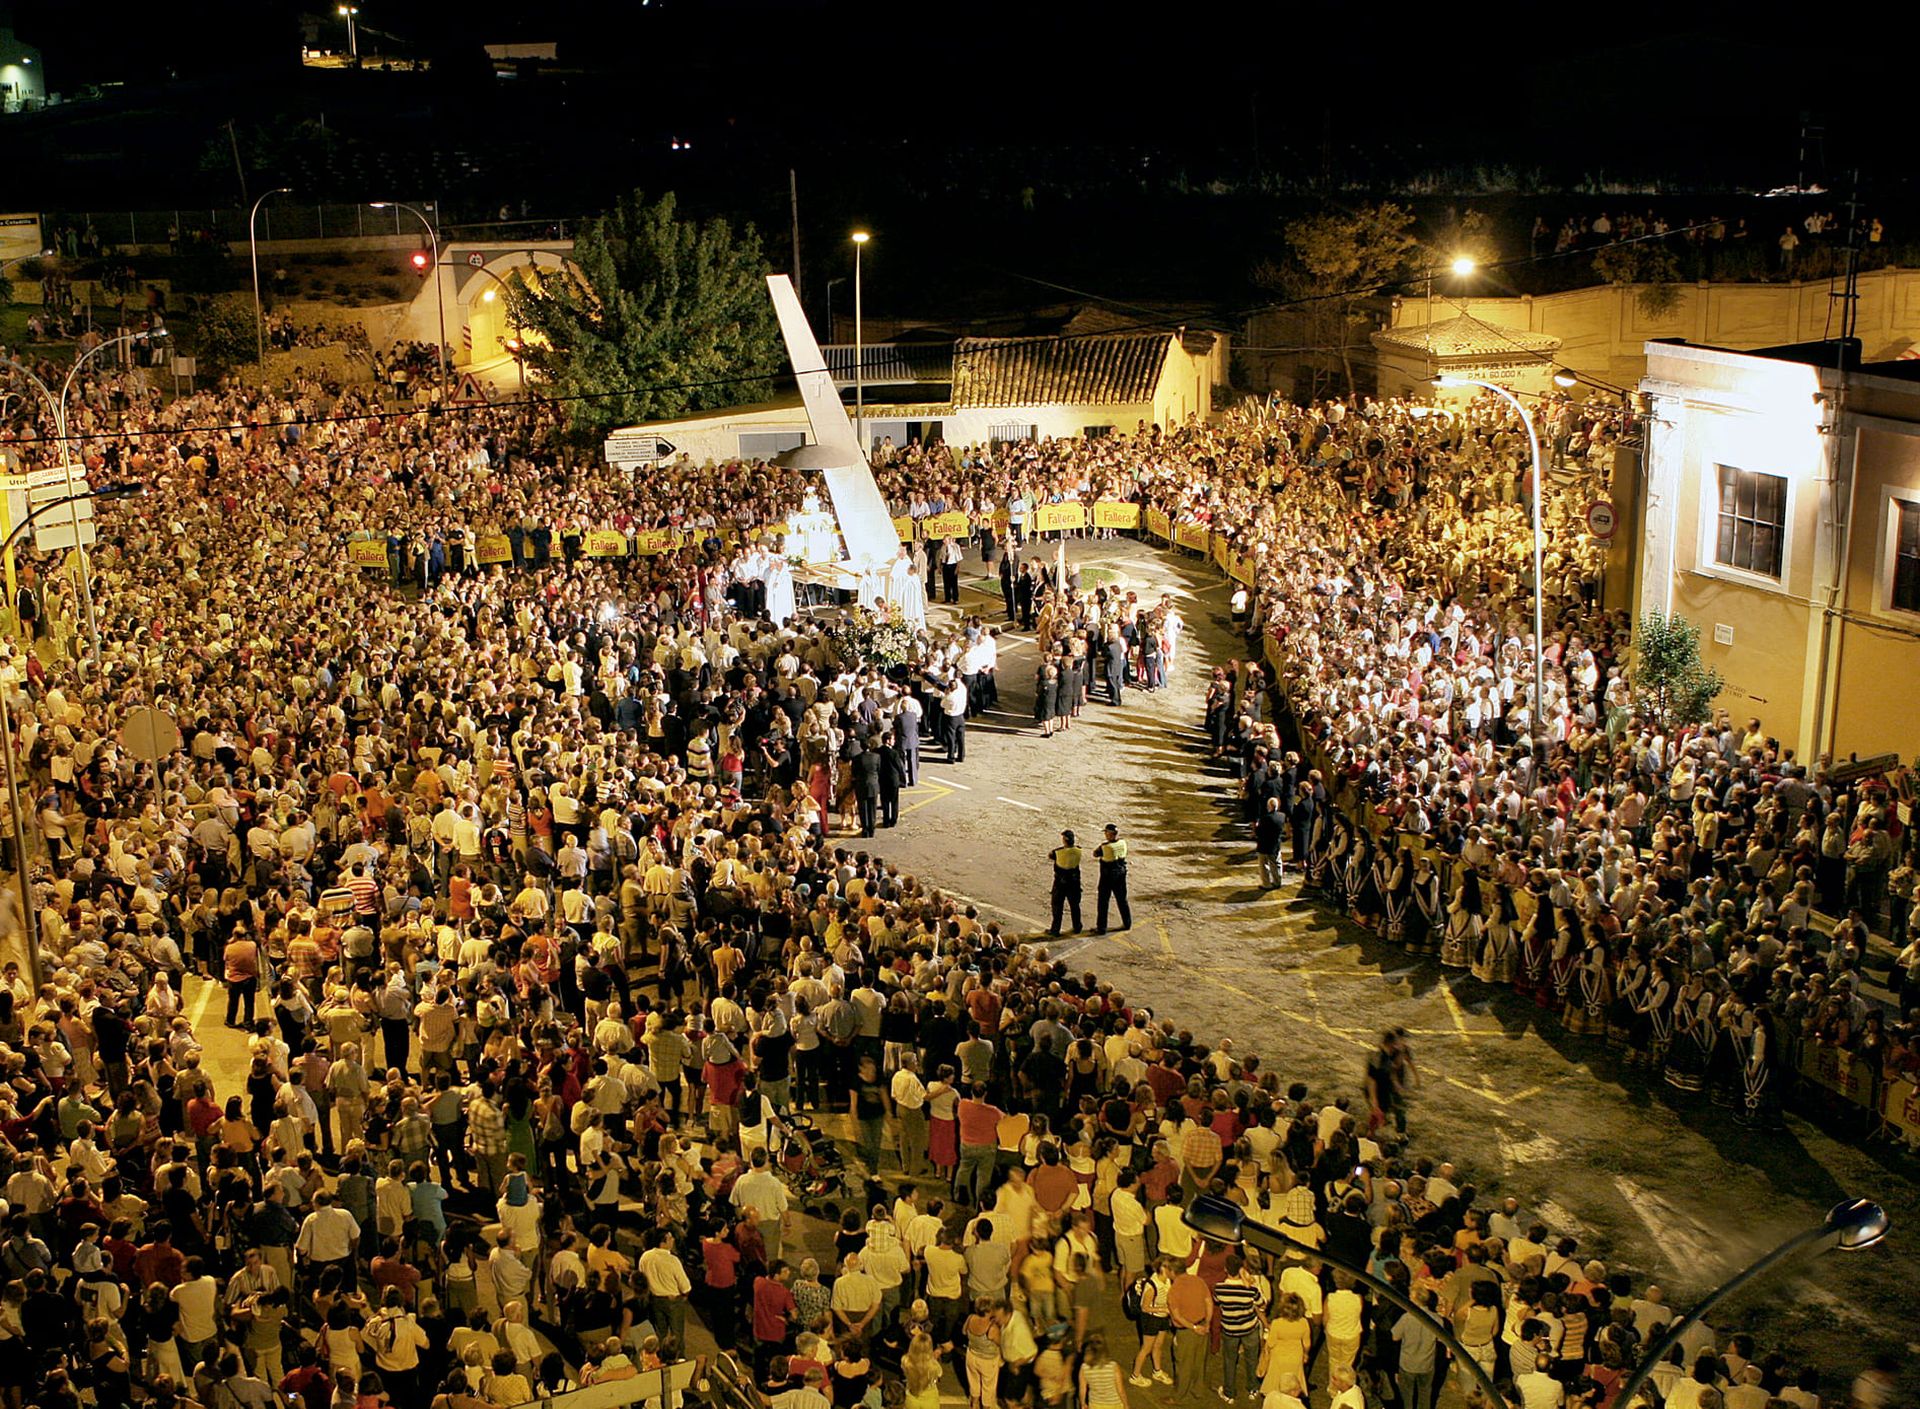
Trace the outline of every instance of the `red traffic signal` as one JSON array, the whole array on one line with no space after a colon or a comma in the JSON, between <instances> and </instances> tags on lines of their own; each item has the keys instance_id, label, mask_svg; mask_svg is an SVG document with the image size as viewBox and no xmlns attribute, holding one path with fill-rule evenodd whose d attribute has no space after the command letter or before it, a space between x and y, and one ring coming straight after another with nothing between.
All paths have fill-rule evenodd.
<instances>
[{"instance_id":1,"label":"red traffic signal","mask_svg":"<svg viewBox=\"0 0 1920 1409\"><path fill-rule=\"evenodd\" d=\"M412 266L417 273L424 274L432 264L431 255L426 251L417 251L410 256Z\"/></svg>"}]
</instances>

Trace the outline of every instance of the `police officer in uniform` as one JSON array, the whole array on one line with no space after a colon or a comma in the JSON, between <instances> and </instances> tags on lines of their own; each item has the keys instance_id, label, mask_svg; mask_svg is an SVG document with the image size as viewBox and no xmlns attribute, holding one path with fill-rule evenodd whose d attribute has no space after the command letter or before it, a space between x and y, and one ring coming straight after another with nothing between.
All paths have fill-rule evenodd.
<instances>
[{"instance_id":1,"label":"police officer in uniform","mask_svg":"<svg viewBox=\"0 0 1920 1409\"><path fill-rule=\"evenodd\" d=\"M1120 917L1120 930L1131 929L1131 913L1127 889L1128 861L1128 843L1120 838L1116 825L1108 824L1104 829L1104 842L1095 849L1099 865L1096 933L1104 934L1108 928L1109 903L1116 902Z\"/></svg>"},{"instance_id":2,"label":"police officer in uniform","mask_svg":"<svg viewBox=\"0 0 1920 1409\"><path fill-rule=\"evenodd\" d=\"M1082 928L1082 886L1081 873L1082 851L1076 844L1074 833L1065 829L1061 834L1062 844L1050 852L1053 868L1051 899L1052 922L1049 934L1060 936L1063 905L1070 910L1073 930L1078 933Z\"/></svg>"}]
</instances>

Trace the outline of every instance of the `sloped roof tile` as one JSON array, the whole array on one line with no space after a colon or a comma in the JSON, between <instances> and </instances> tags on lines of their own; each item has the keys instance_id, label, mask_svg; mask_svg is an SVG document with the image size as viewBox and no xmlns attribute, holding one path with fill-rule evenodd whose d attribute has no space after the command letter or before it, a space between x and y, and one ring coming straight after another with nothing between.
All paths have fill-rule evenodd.
<instances>
[{"instance_id":1,"label":"sloped roof tile","mask_svg":"<svg viewBox=\"0 0 1920 1409\"><path fill-rule=\"evenodd\" d=\"M955 346L953 373L953 404L958 407L1139 404L1153 399L1173 338L1168 332L1130 335L1103 335L1073 338L962 338Z\"/></svg>"}]
</instances>

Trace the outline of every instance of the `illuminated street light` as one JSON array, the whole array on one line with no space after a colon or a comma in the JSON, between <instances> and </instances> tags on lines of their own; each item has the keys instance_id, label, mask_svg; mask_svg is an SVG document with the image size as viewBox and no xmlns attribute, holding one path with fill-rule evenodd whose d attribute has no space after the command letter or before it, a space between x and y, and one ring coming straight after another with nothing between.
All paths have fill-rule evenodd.
<instances>
[{"instance_id":1,"label":"illuminated street light","mask_svg":"<svg viewBox=\"0 0 1920 1409\"><path fill-rule=\"evenodd\" d=\"M855 270L854 279L856 350L854 375L856 392L856 411L855 422L856 438L864 462L868 454L864 432L862 291L861 274L861 251L871 237L868 231L856 230L850 235L855 248Z\"/></svg>"},{"instance_id":2,"label":"illuminated street light","mask_svg":"<svg viewBox=\"0 0 1920 1409\"><path fill-rule=\"evenodd\" d=\"M1556 387L1563 389L1570 389L1578 384L1579 378L1576 373L1562 366L1556 366L1553 371L1552 378Z\"/></svg>"},{"instance_id":3,"label":"illuminated street light","mask_svg":"<svg viewBox=\"0 0 1920 1409\"><path fill-rule=\"evenodd\" d=\"M1453 274L1459 277L1467 277L1477 270L1477 261L1470 256L1460 255L1453 259L1450 266Z\"/></svg>"},{"instance_id":4,"label":"illuminated street light","mask_svg":"<svg viewBox=\"0 0 1920 1409\"><path fill-rule=\"evenodd\" d=\"M355 20L359 12L357 5L341 4L337 6L337 14L346 19L351 57L356 60L358 56L357 43L357 32Z\"/></svg>"}]
</instances>

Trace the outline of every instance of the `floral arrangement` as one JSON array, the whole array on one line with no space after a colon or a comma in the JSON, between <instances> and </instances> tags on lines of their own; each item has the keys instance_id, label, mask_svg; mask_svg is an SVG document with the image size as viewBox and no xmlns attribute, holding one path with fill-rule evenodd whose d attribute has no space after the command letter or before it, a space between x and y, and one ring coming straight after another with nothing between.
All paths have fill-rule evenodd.
<instances>
[{"instance_id":1,"label":"floral arrangement","mask_svg":"<svg viewBox=\"0 0 1920 1409\"><path fill-rule=\"evenodd\" d=\"M901 617L897 607L883 602L875 611L856 610L842 615L828 627L827 634L844 666L867 665L885 668L909 663L917 654L919 633Z\"/></svg>"}]
</instances>

